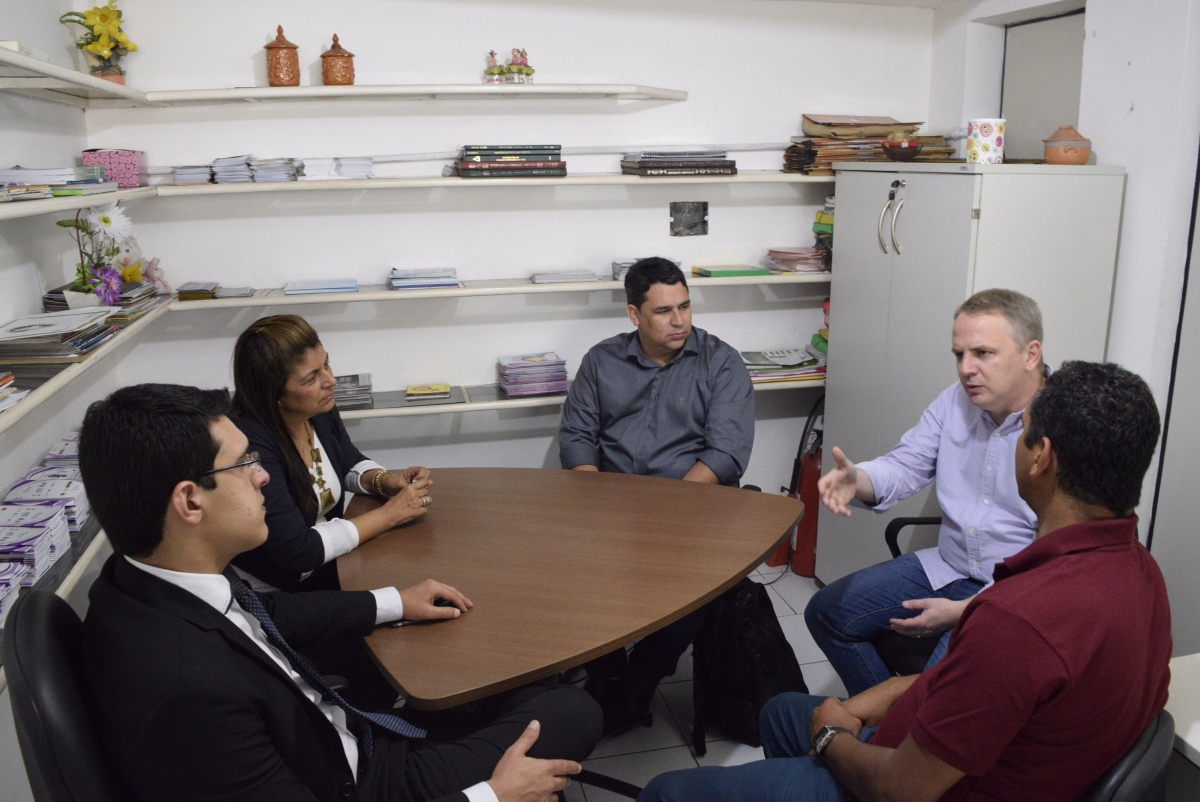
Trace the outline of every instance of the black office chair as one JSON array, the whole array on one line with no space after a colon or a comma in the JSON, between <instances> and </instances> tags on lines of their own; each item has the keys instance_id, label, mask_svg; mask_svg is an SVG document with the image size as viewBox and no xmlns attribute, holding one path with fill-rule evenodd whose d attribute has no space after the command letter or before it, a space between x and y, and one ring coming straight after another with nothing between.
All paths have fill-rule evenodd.
<instances>
[{"instance_id":1,"label":"black office chair","mask_svg":"<svg viewBox=\"0 0 1200 802\"><path fill-rule=\"evenodd\" d=\"M921 673L939 642L937 638L919 639L890 631L871 642L892 675L903 676ZM943 519L939 517L902 517L891 520L885 530L885 540L894 560L902 555L898 540L900 531L907 526L926 525L940 525Z\"/></svg>"},{"instance_id":2,"label":"black office chair","mask_svg":"<svg viewBox=\"0 0 1200 802\"><path fill-rule=\"evenodd\" d=\"M35 590L22 595L9 613L2 636L3 659L18 740L35 802L123 802L134 797L120 785L101 759L81 691L81 658L79 644L83 625L67 603L49 591Z\"/></svg>"},{"instance_id":3,"label":"black office chair","mask_svg":"<svg viewBox=\"0 0 1200 802\"><path fill-rule=\"evenodd\" d=\"M1096 782L1079 802L1161 802L1165 799L1167 767L1174 744L1174 722L1170 714L1164 710L1151 722L1125 756Z\"/></svg>"}]
</instances>

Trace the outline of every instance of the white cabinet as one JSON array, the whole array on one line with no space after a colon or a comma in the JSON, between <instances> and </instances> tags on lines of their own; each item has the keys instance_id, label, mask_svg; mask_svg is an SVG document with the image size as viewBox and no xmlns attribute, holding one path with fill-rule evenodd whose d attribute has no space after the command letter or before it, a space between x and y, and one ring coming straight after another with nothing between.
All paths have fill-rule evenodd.
<instances>
[{"instance_id":1,"label":"white cabinet","mask_svg":"<svg viewBox=\"0 0 1200 802\"><path fill-rule=\"evenodd\" d=\"M1122 168L1031 165L910 165L866 163L839 165L830 318L830 340L827 384L824 472L832 467L831 447L840 446L851 460L862 461L889 451L942 389L957 380L949 343L953 311L970 294L991 287L1008 287L1032 296L1042 306L1046 362L1055 367L1066 359L1104 359L1124 182ZM882 516L858 509L851 518L835 517L822 507L818 529L817 576L826 583L889 557L882 532L890 517L939 513L931 487Z\"/></svg>"}]
</instances>

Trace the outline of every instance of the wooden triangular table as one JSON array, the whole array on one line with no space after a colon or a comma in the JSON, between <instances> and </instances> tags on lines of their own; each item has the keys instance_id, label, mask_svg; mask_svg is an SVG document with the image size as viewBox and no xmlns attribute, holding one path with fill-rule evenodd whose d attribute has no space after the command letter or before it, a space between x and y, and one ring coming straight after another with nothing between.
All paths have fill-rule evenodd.
<instances>
[{"instance_id":1,"label":"wooden triangular table","mask_svg":"<svg viewBox=\"0 0 1200 802\"><path fill-rule=\"evenodd\" d=\"M415 708L439 710L517 687L584 663L656 630L711 601L751 571L787 536L804 509L797 500L753 491L632 475L535 469L479 468L433 470L433 506L424 518L379 537L339 558L338 569L343 589L356 590L393 586L403 589L430 577L456 587L474 602L475 608L457 619L428 625L376 629L365 642Z\"/></svg>"}]
</instances>

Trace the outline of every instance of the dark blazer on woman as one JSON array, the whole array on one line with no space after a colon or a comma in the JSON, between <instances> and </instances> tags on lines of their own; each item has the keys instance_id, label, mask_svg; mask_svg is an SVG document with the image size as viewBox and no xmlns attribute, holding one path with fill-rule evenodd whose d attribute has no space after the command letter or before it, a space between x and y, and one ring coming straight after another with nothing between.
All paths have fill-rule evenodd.
<instances>
[{"instance_id":1,"label":"dark blazer on woman","mask_svg":"<svg viewBox=\"0 0 1200 802\"><path fill-rule=\"evenodd\" d=\"M234 565L261 580L285 591L297 591L303 575L320 569L324 563L324 547L322 539L314 528L317 516L304 513L286 481L284 451L292 444L279 442L264 426L247 416L234 416L233 421L249 439L248 451L257 451L271 480L263 488L269 537L263 545L234 558ZM346 490L343 480L352 467L367 458L352 444L336 406L331 411L314 416L310 422L332 465L328 466L343 485L343 495L326 515L326 519L343 518ZM336 587L330 582L326 587Z\"/></svg>"}]
</instances>

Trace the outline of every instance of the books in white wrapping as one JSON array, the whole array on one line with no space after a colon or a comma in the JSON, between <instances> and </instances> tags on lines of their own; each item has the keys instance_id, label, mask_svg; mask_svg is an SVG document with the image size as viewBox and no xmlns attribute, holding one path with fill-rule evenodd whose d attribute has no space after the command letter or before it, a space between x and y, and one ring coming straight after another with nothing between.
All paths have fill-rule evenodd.
<instances>
[{"instance_id":1,"label":"books in white wrapping","mask_svg":"<svg viewBox=\"0 0 1200 802\"><path fill-rule=\"evenodd\" d=\"M0 527L25 528L43 530L49 533L48 547L53 561L66 554L71 547L70 532L66 511L69 503L63 499L32 504L0 504Z\"/></svg>"},{"instance_id":2,"label":"books in white wrapping","mask_svg":"<svg viewBox=\"0 0 1200 802\"><path fill-rule=\"evenodd\" d=\"M0 527L0 561L20 563L29 569L29 573L23 579L27 587L31 586L49 570L56 558L52 540L52 534L48 529L37 527Z\"/></svg>"},{"instance_id":3,"label":"books in white wrapping","mask_svg":"<svg viewBox=\"0 0 1200 802\"><path fill-rule=\"evenodd\" d=\"M23 479L28 480L63 479L74 480L81 480L81 472L77 464L63 464L61 465L49 465L36 467L27 472Z\"/></svg>"},{"instance_id":4,"label":"books in white wrapping","mask_svg":"<svg viewBox=\"0 0 1200 802\"><path fill-rule=\"evenodd\" d=\"M25 578L31 573L29 568L22 563L16 562L5 562L0 564L0 629L4 626L9 611L17 599Z\"/></svg>"},{"instance_id":5,"label":"books in white wrapping","mask_svg":"<svg viewBox=\"0 0 1200 802\"><path fill-rule=\"evenodd\" d=\"M17 481L4 497L4 504L36 504L44 501L67 500L66 514L70 530L77 533L86 522L90 512L90 505L82 482L77 480L65 480L54 479L48 480Z\"/></svg>"},{"instance_id":6,"label":"books in white wrapping","mask_svg":"<svg viewBox=\"0 0 1200 802\"><path fill-rule=\"evenodd\" d=\"M47 466L61 466L78 465L78 449L79 443L77 439L64 438L49 449L42 463Z\"/></svg>"},{"instance_id":7,"label":"books in white wrapping","mask_svg":"<svg viewBox=\"0 0 1200 802\"><path fill-rule=\"evenodd\" d=\"M600 277L593 271L587 270L577 270L575 271L555 271L534 273L531 277L532 283L537 284L571 283L580 282L592 282L599 281Z\"/></svg>"},{"instance_id":8,"label":"books in white wrapping","mask_svg":"<svg viewBox=\"0 0 1200 802\"><path fill-rule=\"evenodd\" d=\"M557 352L543 352L521 355L500 357L498 361L501 368L507 371L534 370L540 367L557 366L565 366L565 361L558 357Z\"/></svg>"},{"instance_id":9,"label":"books in white wrapping","mask_svg":"<svg viewBox=\"0 0 1200 802\"><path fill-rule=\"evenodd\" d=\"M509 396L523 396L561 393L567 391L567 374L565 362L554 352L543 352L534 354L500 357L498 367L500 388Z\"/></svg>"}]
</instances>

